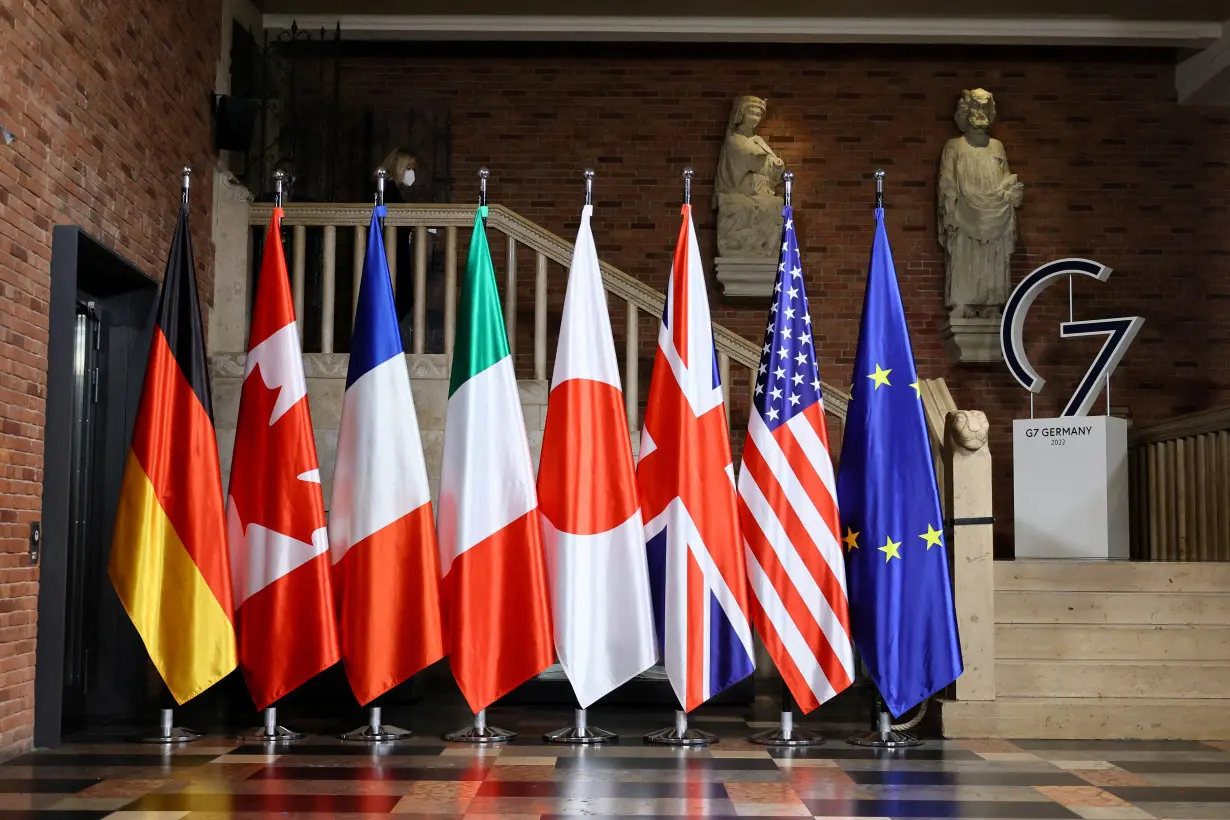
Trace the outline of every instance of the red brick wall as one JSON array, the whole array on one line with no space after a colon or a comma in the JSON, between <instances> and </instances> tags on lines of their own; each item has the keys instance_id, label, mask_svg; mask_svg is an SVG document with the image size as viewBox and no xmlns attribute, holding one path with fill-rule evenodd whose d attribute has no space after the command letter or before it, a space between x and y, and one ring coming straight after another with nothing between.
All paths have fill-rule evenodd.
<instances>
[{"instance_id":1,"label":"red brick wall","mask_svg":"<svg viewBox=\"0 0 1230 820\"><path fill-rule=\"evenodd\" d=\"M195 165L193 220L202 293L212 295L212 248L209 239L212 155L208 105L220 45L220 3L182 0L149 4L132 0L0 0L0 123L17 138L6 147L0 139L0 755L31 743L38 575L25 555L29 523L40 518L51 236L53 225L78 224L150 274L160 278L175 218L177 169L186 162Z\"/></svg>"},{"instance_id":2,"label":"red brick wall","mask_svg":"<svg viewBox=\"0 0 1230 820\"><path fill-rule=\"evenodd\" d=\"M983 409L991 420L999 533L1011 534L1011 419L1029 414L1028 396L1000 365L956 369L942 350L943 258L935 237L935 177L943 141L956 134L951 115L961 89L983 86L995 93L1000 117L994 129L1026 187L1014 265L1015 281L1043 262L1066 256L1090 256L1116 269L1109 283L1077 282L1076 316L1145 315L1146 325L1112 381L1113 404L1129 408L1135 425L1230 401L1230 170L1230 112L1176 105L1172 54L1167 51L736 46L433 47L421 44L375 53L367 46L343 63L343 105L391 108L438 100L451 105L455 201L476 197L475 172L481 164L491 167L491 201L503 203L571 240L583 195L580 169L596 168L594 229L601 258L663 289L679 221L682 168L694 166L697 228L707 262L716 253L710 198L713 172L733 96L750 93L768 98L768 115L760 132L797 173L795 204L823 378L845 384L852 363L872 228L873 168L886 168L888 224L920 374L946 378L960 407ZM1067 314L1067 289L1058 285L1042 295L1030 314L1030 358L1049 384L1037 401L1038 415L1057 414L1101 343L1058 340L1058 323ZM759 341L767 308L727 305L715 296L715 318ZM553 265L552 312L562 305L564 273ZM531 305L532 268L524 267L520 304ZM520 350L530 351L529 312L522 312Z\"/></svg>"}]
</instances>

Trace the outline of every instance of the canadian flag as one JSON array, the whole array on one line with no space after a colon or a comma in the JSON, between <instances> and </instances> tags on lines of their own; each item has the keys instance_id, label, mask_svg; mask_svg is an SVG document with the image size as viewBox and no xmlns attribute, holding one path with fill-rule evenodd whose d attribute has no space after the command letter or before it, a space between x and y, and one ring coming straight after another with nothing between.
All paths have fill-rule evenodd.
<instances>
[{"instance_id":1,"label":"canadian flag","mask_svg":"<svg viewBox=\"0 0 1230 820\"><path fill-rule=\"evenodd\" d=\"M340 653L330 579L329 542L298 333L280 234L281 208L275 208L267 234L255 302L239 410L227 503L227 524L240 665L255 705L262 710L339 660Z\"/></svg>"}]
</instances>

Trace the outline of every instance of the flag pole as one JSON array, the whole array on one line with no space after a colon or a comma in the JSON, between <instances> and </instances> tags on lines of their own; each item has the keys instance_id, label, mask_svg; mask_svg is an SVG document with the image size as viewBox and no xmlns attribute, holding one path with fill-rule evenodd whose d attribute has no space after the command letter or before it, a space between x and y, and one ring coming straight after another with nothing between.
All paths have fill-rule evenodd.
<instances>
[{"instance_id":1,"label":"flag pole","mask_svg":"<svg viewBox=\"0 0 1230 820\"><path fill-rule=\"evenodd\" d=\"M488 725L486 718L486 708L477 711L471 725L442 735L444 740L452 742L483 744L489 744L509 741L516 737L517 733ZM479 208L484 210L487 206L487 184L490 173L488 168L482 167L478 170L479 186Z\"/></svg>"},{"instance_id":2,"label":"flag pole","mask_svg":"<svg viewBox=\"0 0 1230 820\"><path fill-rule=\"evenodd\" d=\"M618 734L602 728L589 725L588 720L587 709L581 706L577 698L577 704L574 710L574 720L571 726L544 733L543 740L549 743L587 745L595 745L618 740ZM585 184L585 206L592 206L592 186L595 173L593 169L585 169L582 174Z\"/></svg>"},{"instance_id":3,"label":"flag pole","mask_svg":"<svg viewBox=\"0 0 1230 820\"><path fill-rule=\"evenodd\" d=\"M913 747L922 745L923 741L912 735L905 733L905 729L912 728L919 722L926 711L926 700L916 718L906 724L894 725L890 714L885 707L882 696L877 689L875 696L871 730L865 734L852 736L848 740L849 744L859 746L891 749ZM883 169L878 169L874 172L875 186L875 209L883 210L884 202L883 186L886 173Z\"/></svg>"},{"instance_id":4,"label":"flag pole","mask_svg":"<svg viewBox=\"0 0 1230 820\"><path fill-rule=\"evenodd\" d=\"M297 740L306 737L304 733L288 729L278 724L276 707L268 706L262 711L263 725L249 730L238 736L241 741L272 744ZM275 191L273 204L275 209L283 207L284 187L287 177L286 170L278 169L273 174Z\"/></svg>"},{"instance_id":5,"label":"flag pole","mask_svg":"<svg viewBox=\"0 0 1230 820\"><path fill-rule=\"evenodd\" d=\"M159 713L159 723L158 734L139 738L140 742L145 743L169 745L193 741L202 737L202 733L190 729L174 726L174 708L160 708ZM181 168L180 176L181 186L181 206L187 210L190 203L190 181L193 170L192 166L186 165ZM161 688L161 695L163 702L174 701L164 681Z\"/></svg>"},{"instance_id":6,"label":"flag pole","mask_svg":"<svg viewBox=\"0 0 1230 820\"><path fill-rule=\"evenodd\" d=\"M368 707L368 719L366 724L339 735L341 740L374 743L394 742L410 737L413 732L396 726L382 724L382 707L373 705ZM374 172L375 184L374 209L384 208L385 203L385 184L389 174L385 168L379 168ZM384 219L378 215L379 224L383 229Z\"/></svg>"},{"instance_id":7,"label":"flag pole","mask_svg":"<svg viewBox=\"0 0 1230 820\"><path fill-rule=\"evenodd\" d=\"M783 677L781 685L781 710L778 728L762 730L749 736L747 741L760 745L798 748L822 745L826 740L820 733L794 727L794 710L795 702L789 687ZM795 175L793 171L783 172L784 191L784 205L789 208L792 204L792 192Z\"/></svg>"},{"instance_id":8,"label":"flag pole","mask_svg":"<svg viewBox=\"0 0 1230 820\"><path fill-rule=\"evenodd\" d=\"M692 747L709 745L718 741L718 737L713 733L689 727L687 711L681 706L675 713L675 722L674 726L646 734L643 739L650 744L659 745ZM684 205L691 205L691 187L694 171L689 167L682 172L684 184Z\"/></svg>"}]
</instances>

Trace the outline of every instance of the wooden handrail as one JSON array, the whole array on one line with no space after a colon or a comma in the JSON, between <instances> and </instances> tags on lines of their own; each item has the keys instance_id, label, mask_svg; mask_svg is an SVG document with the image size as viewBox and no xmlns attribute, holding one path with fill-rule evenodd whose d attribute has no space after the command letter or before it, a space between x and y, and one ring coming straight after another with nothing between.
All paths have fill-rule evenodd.
<instances>
[{"instance_id":1,"label":"wooden handrail","mask_svg":"<svg viewBox=\"0 0 1230 820\"><path fill-rule=\"evenodd\" d=\"M1133 446L1193 436L1230 430L1230 406L1181 415L1136 431L1131 437Z\"/></svg>"}]
</instances>

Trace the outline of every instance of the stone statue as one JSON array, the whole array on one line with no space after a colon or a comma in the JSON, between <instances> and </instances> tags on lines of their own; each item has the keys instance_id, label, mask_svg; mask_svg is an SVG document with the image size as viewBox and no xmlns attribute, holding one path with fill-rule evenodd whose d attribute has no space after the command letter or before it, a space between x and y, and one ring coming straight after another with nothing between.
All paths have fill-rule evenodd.
<instances>
[{"instance_id":1,"label":"stone statue","mask_svg":"<svg viewBox=\"0 0 1230 820\"><path fill-rule=\"evenodd\" d=\"M943 148L938 181L938 238L946 257L946 304L950 310L950 321L965 319L999 320L1011 289L1009 262L1016 243L1016 209L1021 205L1023 185L1010 171L1003 144L986 133L996 117L995 101L991 93L983 89L963 90L954 119L963 136L950 139Z\"/></svg>"},{"instance_id":2,"label":"stone statue","mask_svg":"<svg viewBox=\"0 0 1230 820\"><path fill-rule=\"evenodd\" d=\"M986 416L982 411L970 410L957 410L948 413L946 419L946 427L947 439L953 446L972 452L979 450L988 443L989 423Z\"/></svg>"},{"instance_id":3,"label":"stone statue","mask_svg":"<svg viewBox=\"0 0 1230 820\"><path fill-rule=\"evenodd\" d=\"M772 257L776 264L781 239L783 198L776 193L784 170L784 162L755 131L767 111L766 101L753 95L734 99L716 172L712 207L718 211L717 238L719 255L723 257Z\"/></svg>"}]
</instances>

